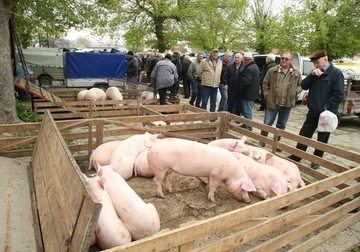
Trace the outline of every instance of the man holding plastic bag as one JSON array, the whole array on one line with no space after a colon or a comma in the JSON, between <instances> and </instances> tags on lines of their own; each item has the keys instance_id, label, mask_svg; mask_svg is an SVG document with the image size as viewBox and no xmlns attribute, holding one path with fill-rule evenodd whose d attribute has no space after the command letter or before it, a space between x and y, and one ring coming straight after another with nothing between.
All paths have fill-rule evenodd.
<instances>
[{"instance_id":1,"label":"man holding plastic bag","mask_svg":"<svg viewBox=\"0 0 360 252\"><path fill-rule=\"evenodd\" d=\"M327 144L331 133L337 127L337 119L336 115L340 104L344 96L344 77L341 71L337 68L328 60L327 53L325 50L318 50L309 57L315 67L309 75L303 80L301 85L303 90L309 90L307 101L308 111L305 122L300 130L299 135L309 138L311 138L318 127L317 141ZM321 158L323 156L324 152L316 149L313 154ZM301 150L306 151L307 147L306 145L298 143L296 147ZM294 155L290 155L289 158L298 162L302 159ZM316 169L320 166L312 162L309 168ZM334 116L336 117L336 121L335 122Z\"/></svg>"}]
</instances>

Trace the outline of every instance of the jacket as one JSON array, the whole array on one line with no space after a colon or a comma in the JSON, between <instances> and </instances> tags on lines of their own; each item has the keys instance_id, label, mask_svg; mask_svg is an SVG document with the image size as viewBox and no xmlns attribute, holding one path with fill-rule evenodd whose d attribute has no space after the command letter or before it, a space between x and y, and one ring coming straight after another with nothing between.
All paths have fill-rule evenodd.
<instances>
[{"instance_id":1,"label":"jacket","mask_svg":"<svg viewBox=\"0 0 360 252\"><path fill-rule=\"evenodd\" d=\"M226 69L226 71L223 78L223 83L226 85L228 85L228 90L237 92L240 82L238 81L241 75L241 74L245 67L243 62L241 62L241 63L238 70L238 77L236 81L235 77L236 71L235 63L230 64Z\"/></svg>"},{"instance_id":2,"label":"jacket","mask_svg":"<svg viewBox=\"0 0 360 252\"><path fill-rule=\"evenodd\" d=\"M221 74L222 68L222 63L220 59L217 59L217 63L214 69L212 62L209 57L207 58L202 60L197 71L198 76L201 80L201 85L203 86L207 86L215 88L219 88Z\"/></svg>"},{"instance_id":3,"label":"jacket","mask_svg":"<svg viewBox=\"0 0 360 252\"><path fill-rule=\"evenodd\" d=\"M259 81L260 71L258 67L255 63L254 61L253 61L246 65L244 69L240 75L238 82L240 82L238 90L238 93L239 97L246 101L253 101L259 98Z\"/></svg>"},{"instance_id":4,"label":"jacket","mask_svg":"<svg viewBox=\"0 0 360 252\"><path fill-rule=\"evenodd\" d=\"M262 83L264 96L266 99L267 104L267 108L271 110L276 110L276 103L276 93L277 79L281 66L276 66L269 69ZM290 81L287 86L285 106L287 108L295 107L298 94L302 91L301 86L302 76L300 71L291 65L287 73L290 74Z\"/></svg>"},{"instance_id":5,"label":"jacket","mask_svg":"<svg viewBox=\"0 0 360 252\"><path fill-rule=\"evenodd\" d=\"M262 84L267 72L268 72L269 69L277 65L274 61L273 61L269 62L270 63L264 65L261 71L260 76L260 85L262 85Z\"/></svg>"},{"instance_id":6,"label":"jacket","mask_svg":"<svg viewBox=\"0 0 360 252\"><path fill-rule=\"evenodd\" d=\"M151 79L150 86L154 87L158 90L159 89L171 87L178 78L177 70L175 66L169 59L165 58L164 59L157 62L151 74Z\"/></svg>"},{"instance_id":7,"label":"jacket","mask_svg":"<svg viewBox=\"0 0 360 252\"><path fill-rule=\"evenodd\" d=\"M338 113L339 105L342 101L344 96L344 77L341 71L330 63L330 65L326 71L322 75L318 76L310 74L302 81L301 86L303 90L309 90L308 94L307 105L309 109L318 113L322 112L326 109L336 114Z\"/></svg>"},{"instance_id":8,"label":"jacket","mask_svg":"<svg viewBox=\"0 0 360 252\"><path fill-rule=\"evenodd\" d=\"M194 81L198 79L198 76L197 71L199 67L200 63L197 61L195 61L191 63L188 70L188 76L189 80Z\"/></svg>"},{"instance_id":9,"label":"jacket","mask_svg":"<svg viewBox=\"0 0 360 252\"><path fill-rule=\"evenodd\" d=\"M138 76L138 65L139 65L138 61L136 57L132 57L132 58L127 59L127 77L129 78L134 76Z\"/></svg>"}]
</instances>

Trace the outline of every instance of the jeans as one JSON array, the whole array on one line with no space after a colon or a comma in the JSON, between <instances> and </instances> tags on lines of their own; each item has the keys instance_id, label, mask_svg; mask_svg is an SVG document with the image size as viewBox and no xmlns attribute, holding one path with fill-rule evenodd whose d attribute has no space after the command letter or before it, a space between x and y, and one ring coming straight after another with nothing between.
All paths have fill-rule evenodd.
<instances>
[{"instance_id":1,"label":"jeans","mask_svg":"<svg viewBox=\"0 0 360 252\"><path fill-rule=\"evenodd\" d=\"M219 90L221 95L221 99L219 105L218 112L223 111L227 111L228 92L225 88L225 85L221 83L219 86Z\"/></svg>"},{"instance_id":2,"label":"jeans","mask_svg":"<svg viewBox=\"0 0 360 252\"><path fill-rule=\"evenodd\" d=\"M231 90L229 91L228 92L228 96L227 111L233 114L234 114L234 106L235 108L235 114L239 116L243 114L243 103L241 98L237 95L236 90Z\"/></svg>"},{"instance_id":3,"label":"jeans","mask_svg":"<svg viewBox=\"0 0 360 252\"><path fill-rule=\"evenodd\" d=\"M242 100L243 106L243 112L244 118L251 120L253 120L253 103L252 99L251 101Z\"/></svg>"},{"instance_id":4,"label":"jeans","mask_svg":"<svg viewBox=\"0 0 360 252\"><path fill-rule=\"evenodd\" d=\"M291 108L288 108L280 106L276 106L276 109L274 110L266 109L265 113L264 124L271 126L272 126L275 120L277 115L278 115L278 119L276 124L276 128L283 130L285 130L288 119L289 119ZM261 135L266 136L268 135L268 132L264 131L261 131Z\"/></svg>"},{"instance_id":5,"label":"jeans","mask_svg":"<svg viewBox=\"0 0 360 252\"><path fill-rule=\"evenodd\" d=\"M160 105L165 105L166 103L166 93L168 88L161 88L163 89L158 89L158 93L160 98Z\"/></svg>"},{"instance_id":6,"label":"jeans","mask_svg":"<svg viewBox=\"0 0 360 252\"><path fill-rule=\"evenodd\" d=\"M137 85L138 81L138 76L133 76L128 79L129 83L129 85L128 83L130 89L137 89L138 87L138 83Z\"/></svg>"},{"instance_id":7,"label":"jeans","mask_svg":"<svg viewBox=\"0 0 360 252\"><path fill-rule=\"evenodd\" d=\"M200 107L202 96L202 90L201 81L193 81L192 84L192 91L191 98L189 102L192 106L195 101L195 106L198 107Z\"/></svg>"},{"instance_id":8,"label":"jeans","mask_svg":"<svg viewBox=\"0 0 360 252\"><path fill-rule=\"evenodd\" d=\"M216 106L217 94L218 88L215 88L207 86L202 86L202 101L201 108L205 110L206 110L209 97L210 97L210 112L215 112Z\"/></svg>"}]
</instances>

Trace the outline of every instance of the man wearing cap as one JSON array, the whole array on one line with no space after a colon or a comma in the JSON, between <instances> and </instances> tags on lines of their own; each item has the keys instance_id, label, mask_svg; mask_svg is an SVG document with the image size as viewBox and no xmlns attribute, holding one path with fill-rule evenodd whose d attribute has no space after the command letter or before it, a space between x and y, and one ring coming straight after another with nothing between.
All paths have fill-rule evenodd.
<instances>
[{"instance_id":1,"label":"man wearing cap","mask_svg":"<svg viewBox=\"0 0 360 252\"><path fill-rule=\"evenodd\" d=\"M253 56L249 51L244 54L244 61L245 67L239 79L240 83L238 91L239 96L242 100L243 108L243 112L244 118L251 120L253 119L253 104L255 100L259 98L259 79L260 71L258 67L253 60ZM240 127L252 131L252 127L243 123Z\"/></svg>"},{"instance_id":2,"label":"man wearing cap","mask_svg":"<svg viewBox=\"0 0 360 252\"><path fill-rule=\"evenodd\" d=\"M265 111L266 107L266 100L264 96L262 83L269 69L275 66L276 66L275 59L276 57L274 56L276 55L269 53L265 59L266 64L263 66L261 72L260 77L260 81L261 105L258 111Z\"/></svg>"},{"instance_id":3,"label":"man wearing cap","mask_svg":"<svg viewBox=\"0 0 360 252\"><path fill-rule=\"evenodd\" d=\"M308 97L307 101L308 111L305 121L298 135L300 135L311 139L317 127L320 114L325 110L328 110L336 114L338 113L339 105L343 99L344 95L344 77L342 73L338 68L334 67L332 63L328 61L327 52L324 50L318 50L309 57L315 67L307 77L301 82L302 89L308 90ZM317 141L324 143L328 142L330 136L330 132L317 132ZM306 152L307 147L306 145L298 143L296 148ZM319 157L323 156L324 152L320 150L315 149L314 154ZM294 155L290 155L289 158L298 162L302 159ZM311 162L310 168L317 169L319 165Z\"/></svg>"},{"instance_id":4,"label":"man wearing cap","mask_svg":"<svg viewBox=\"0 0 360 252\"><path fill-rule=\"evenodd\" d=\"M134 57L134 52L132 51L128 51L127 54L127 79L129 82L129 88L133 89L137 89L138 85L137 83L138 81L138 63L139 65L137 58Z\"/></svg>"},{"instance_id":5,"label":"man wearing cap","mask_svg":"<svg viewBox=\"0 0 360 252\"><path fill-rule=\"evenodd\" d=\"M284 52L281 58L281 63L277 66L270 68L267 73L262 84L263 88L264 96L266 100L267 106L265 113L264 124L272 126L277 116L278 116L276 128L283 130L285 130L286 125L290 115L291 108L295 106L298 94L302 91L301 86L302 77L301 72L292 65L293 56L291 52ZM267 136L268 132L262 130L260 135ZM264 147L266 143L260 142L259 145Z\"/></svg>"},{"instance_id":6,"label":"man wearing cap","mask_svg":"<svg viewBox=\"0 0 360 252\"><path fill-rule=\"evenodd\" d=\"M202 101L201 108L206 110L209 97L210 97L210 112L215 112L216 107L216 103L218 88L220 83L220 79L222 68L222 62L218 57L219 51L216 47L210 51L210 56L205 59L201 61L197 72L198 76L201 80L202 90Z\"/></svg>"}]
</instances>

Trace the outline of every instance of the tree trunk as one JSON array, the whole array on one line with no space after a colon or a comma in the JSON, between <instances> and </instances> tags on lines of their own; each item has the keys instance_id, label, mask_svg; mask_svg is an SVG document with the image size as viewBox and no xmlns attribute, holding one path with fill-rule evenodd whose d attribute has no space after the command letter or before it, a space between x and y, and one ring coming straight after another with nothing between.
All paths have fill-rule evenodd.
<instances>
[{"instance_id":1,"label":"tree trunk","mask_svg":"<svg viewBox=\"0 0 360 252\"><path fill-rule=\"evenodd\" d=\"M11 16L9 14L12 9L16 6L17 1L11 0L0 0L0 66L0 124L5 124L18 123L19 121L16 111L16 104L14 92L13 74L11 62L10 40L9 21Z\"/></svg>"}]
</instances>

